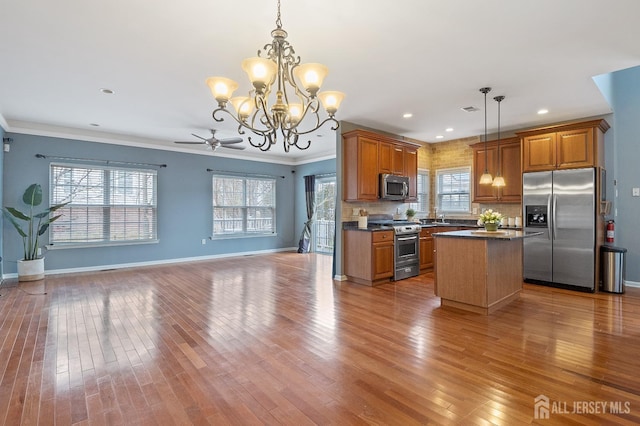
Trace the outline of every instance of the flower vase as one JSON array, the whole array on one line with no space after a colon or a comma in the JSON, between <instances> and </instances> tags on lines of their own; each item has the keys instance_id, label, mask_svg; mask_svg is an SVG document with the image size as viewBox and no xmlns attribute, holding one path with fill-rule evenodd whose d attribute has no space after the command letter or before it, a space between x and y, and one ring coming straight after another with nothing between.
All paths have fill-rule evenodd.
<instances>
[{"instance_id":1,"label":"flower vase","mask_svg":"<svg viewBox=\"0 0 640 426\"><path fill-rule=\"evenodd\" d=\"M497 231L499 223L485 223L484 226L486 231L490 232L494 232Z\"/></svg>"}]
</instances>

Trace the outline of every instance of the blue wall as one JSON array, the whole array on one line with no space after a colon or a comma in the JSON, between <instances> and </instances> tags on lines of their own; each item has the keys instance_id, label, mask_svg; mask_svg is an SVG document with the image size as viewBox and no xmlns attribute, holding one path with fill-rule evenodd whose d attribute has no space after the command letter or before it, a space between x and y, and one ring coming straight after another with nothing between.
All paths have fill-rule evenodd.
<instances>
[{"instance_id":1,"label":"blue wall","mask_svg":"<svg viewBox=\"0 0 640 426\"><path fill-rule=\"evenodd\" d=\"M640 173L638 169L638 161L640 157L640 100L640 67L632 68L612 73L610 82L611 92L610 99L614 114L615 120L612 124L615 128L613 149L614 177L616 181L617 196L615 200L615 210L616 234L615 245L628 249L626 266L627 280L640 282L640 222L637 217L640 212L640 197L632 197L632 188L640 188Z\"/></svg>"},{"instance_id":2,"label":"blue wall","mask_svg":"<svg viewBox=\"0 0 640 426\"><path fill-rule=\"evenodd\" d=\"M292 173L296 168L291 166L175 152L31 135L7 133L13 140L10 152L4 155L4 184L3 205L18 206L25 187L34 182L42 183L48 201L49 164L57 160L35 159L35 154L80 158L162 164L167 164L166 168L158 169L158 244L50 250L46 253L45 265L47 270L61 270L79 268L95 269L100 266L110 266L250 252L275 250L297 246L299 217L295 205L296 199L304 200L303 172ZM277 236L214 240L209 240L211 233L212 196L211 175L207 169L285 176L277 179ZM22 257L21 240L9 222L3 226L4 237L4 274L16 274L16 260ZM305 171L315 169L315 163L298 167ZM206 245L201 244L202 238L207 239Z\"/></svg>"}]
</instances>

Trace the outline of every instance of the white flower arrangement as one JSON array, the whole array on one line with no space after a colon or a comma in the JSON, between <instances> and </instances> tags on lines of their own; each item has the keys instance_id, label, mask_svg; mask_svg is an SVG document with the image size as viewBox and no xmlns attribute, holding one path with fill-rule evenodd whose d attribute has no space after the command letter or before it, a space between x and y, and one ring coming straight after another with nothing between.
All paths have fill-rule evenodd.
<instances>
[{"instance_id":1,"label":"white flower arrangement","mask_svg":"<svg viewBox=\"0 0 640 426\"><path fill-rule=\"evenodd\" d=\"M487 223L493 223L500 224L503 217L502 213L496 212L495 212L491 209L489 209L485 211L480 215L479 216L478 223L481 225Z\"/></svg>"}]
</instances>

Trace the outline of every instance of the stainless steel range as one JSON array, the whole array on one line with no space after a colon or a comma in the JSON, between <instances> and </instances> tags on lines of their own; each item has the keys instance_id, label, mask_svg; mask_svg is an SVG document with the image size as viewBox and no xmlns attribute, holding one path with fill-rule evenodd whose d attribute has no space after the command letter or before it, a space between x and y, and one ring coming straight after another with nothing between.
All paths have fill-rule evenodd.
<instances>
[{"instance_id":1,"label":"stainless steel range","mask_svg":"<svg viewBox=\"0 0 640 426\"><path fill-rule=\"evenodd\" d=\"M399 280L419 275L419 235L422 226L413 222L393 220L372 220L370 224L392 227L395 235L394 240L394 280Z\"/></svg>"},{"instance_id":2,"label":"stainless steel range","mask_svg":"<svg viewBox=\"0 0 640 426\"><path fill-rule=\"evenodd\" d=\"M419 275L419 237L421 226L418 224L410 223L399 223L393 225L395 238L394 281Z\"/></svg>"}]
</instances>

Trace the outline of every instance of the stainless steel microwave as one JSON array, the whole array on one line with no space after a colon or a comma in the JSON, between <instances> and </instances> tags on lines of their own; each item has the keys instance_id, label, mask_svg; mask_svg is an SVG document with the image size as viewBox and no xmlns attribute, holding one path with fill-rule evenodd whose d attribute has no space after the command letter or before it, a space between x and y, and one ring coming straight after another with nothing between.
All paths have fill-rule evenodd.
<instances>
[{"instance_id":1,"label":"stainless steel microwave","mask_svg":"<svg viewBox=\"0 0 640 426\"><path fill-rule=\"evenodd\" d=\"M388 174L380 174L380 198L384 200L403 200L408 197L409 185L409 179L407 176L403 176Z\"/></svg>"}]
</instances>

